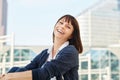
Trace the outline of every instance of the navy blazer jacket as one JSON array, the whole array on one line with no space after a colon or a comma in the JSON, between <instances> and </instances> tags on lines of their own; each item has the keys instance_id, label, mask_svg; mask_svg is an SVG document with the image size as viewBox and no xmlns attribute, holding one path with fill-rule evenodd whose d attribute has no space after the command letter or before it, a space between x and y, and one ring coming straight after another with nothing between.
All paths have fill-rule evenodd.
<instances>
[{"instance_id":1,"label":"navy blazer jacket","mask_svg":"<svg viewBox=\"0 0 120 80\"><path fill-rule=\"evenodd\" d=\"M32 70L32 80L49 80L53 77L56 76L57 80L62 80L62 75L64 78L64 80L79 80L78 75L79 59L78 52L74 46L72 45L68 45L68 46L64 48L57 54L56 58L50 61L47 61L47 60L49 53L47 53L47 51L48 49L43 50L40 54L35 57L29 64L22 68L17 67L13 67L9 72L19 72L23 71Z\"/></svg>"}]
</instances>

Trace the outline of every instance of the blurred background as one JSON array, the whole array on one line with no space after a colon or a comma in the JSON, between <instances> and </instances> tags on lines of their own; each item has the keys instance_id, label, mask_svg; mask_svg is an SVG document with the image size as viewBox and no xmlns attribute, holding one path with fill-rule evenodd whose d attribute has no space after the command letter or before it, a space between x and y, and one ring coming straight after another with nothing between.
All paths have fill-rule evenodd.
<instances>
[{"instance_id":1,"label":"blurred background","mask_svg":"<svg viewBox=\"0 0 120 80\"><path fill-rule=\"evenodd\" d=\"M79 61L80 66L79 67L79 80L120 80L120 0L91 0L93 1L87 0L63 0L59 1L53 0L52 2L48 0L43 0L45 1L39 0L0 0L0 74L6 73L11 67L16 66L22 67L29 63L35 56L43 50L43 49L48 48L52 45L52 31L57 20L58 19L62 16L66 14L70 14L74 16L75 16L79 23L80 27L80 31L84 49L82 54L80 54Z\"/></svg>"}]
</instances>

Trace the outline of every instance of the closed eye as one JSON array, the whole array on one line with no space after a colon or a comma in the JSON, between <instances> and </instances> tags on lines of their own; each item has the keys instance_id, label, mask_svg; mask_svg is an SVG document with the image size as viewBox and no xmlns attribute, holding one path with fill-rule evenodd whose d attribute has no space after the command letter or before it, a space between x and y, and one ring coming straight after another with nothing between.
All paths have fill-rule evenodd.
<instances>
[{"instance_id":1,"label":"closed eye","mask_svg":"<svg viewBox=\"0 0 120 80\"><path fill-rule=\"evenodd\" d=\"M59 23L62 24L64 23L60 21Z\"/></svg>"},{"instance_id":2,"label":"closed eye","mask_svg":"<svg viewBox=\"0 0 120 80\"><path fill-rule=\"evenodd\" d=\"M65 26L69 29L71 29L71 26L67 25Z\"/></svg>"}]
</instances>

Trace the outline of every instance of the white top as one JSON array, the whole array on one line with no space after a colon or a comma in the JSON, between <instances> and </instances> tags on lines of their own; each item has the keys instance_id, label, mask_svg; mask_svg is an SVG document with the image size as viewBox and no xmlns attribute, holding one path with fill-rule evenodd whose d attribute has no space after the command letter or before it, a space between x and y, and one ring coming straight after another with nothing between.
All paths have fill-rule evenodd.
<instances>
[{"instance_id":1,"label":"white top","mask_svg":"<svg viewBox=\"0 0 120 80\"><path fill-rule=\"evenodd\" d=\"M54 47L49 48L47 52L49 53L49 57L48 57L47 61L51 61L51 60L56 58L56 56L59 52L60 51L64 48L69 45L69 41L66 41L65 43L61 45L61 46L58 50L53 58L52 57L52 48ZM54 77L49 80L56 80L56 77Z\"/></svg>"}]
</instances>

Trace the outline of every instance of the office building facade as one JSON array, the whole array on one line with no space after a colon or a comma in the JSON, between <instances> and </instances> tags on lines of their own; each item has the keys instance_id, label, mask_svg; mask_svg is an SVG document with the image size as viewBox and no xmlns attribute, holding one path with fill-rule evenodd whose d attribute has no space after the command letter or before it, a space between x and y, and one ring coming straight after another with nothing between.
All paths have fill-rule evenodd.
<instances>
[{"instance_id":1,"label":"office building facade","mask_svg":"<svg viewBox=\"0 0 120 80\"><path fill-rule=\"evenodd\" d=\"M14 49L14 53L12 59L13 57L13 63L11 63L11 51L10 46L4 45L3 48L4 46L3 50L4 49L3 53L4 51L3 55L1 52L0 55L0 74L2 74L7 73L10 69L10 68L14 66L21 67L22 67L28 64L28 62L29 64L31 60L43 50L50 47L51 46L15 46Z\"/></svg>"},{"instance_id":2,"label":"office building facade","mask_svg":"<svg viewBox=\"0 0 120 80\"><path fill-rule=\"evenodd\" d=\"M84 46L91 47L106 47L113 44L117 44L119 42L120 38L120 0L102 0L96 4L88 9L84 11L79 15L78 16L77 18L79 22L81 30L81 35L83 43Z\"/></svg>"},{"instance_id":3,"label":"office building facade","mask_svg":"<svg viewBox=\"0 0 120 80\"><path fill-rule=\"evenodd\" d=\"M83 54L80 58L80 62L79 75L79 77L80 75L79 80L120 80L120 57L117 56L111 51L107 48L91 48L90 50ZM117 48L116 50L118 50Z\"/></svg>"},{"instance_id":4,"label":"office building facade","mask_svg":"<svg viewBox=\"0 0 120 80\"><path fill-rule=\"evenodd\" d=\"M7 29L6 30L7 27L7 9L8 7L7 0L0 0L0 36L5 35L7 34L7 30L6 32Z\"/></svg>"},{"instance_id":5,"label":"office building facade","mask_svg":"<svg viewBox=\"0 0 120 80\"><path fill-rule=\"evenodd\" d=\"M79 74L79 80L120 80L120 45L114 46L114 44L120 44L119 42L120 40L120 0L101 0L101 1L97 3L93 6L86 10L81 13L77 18L80 25L80 28L82 40L84 48L84 52L83 53L80 57L80 61Z\"/></svg>"}]
</instances>

